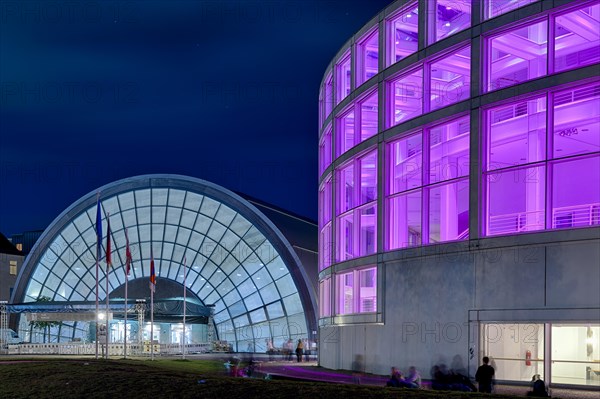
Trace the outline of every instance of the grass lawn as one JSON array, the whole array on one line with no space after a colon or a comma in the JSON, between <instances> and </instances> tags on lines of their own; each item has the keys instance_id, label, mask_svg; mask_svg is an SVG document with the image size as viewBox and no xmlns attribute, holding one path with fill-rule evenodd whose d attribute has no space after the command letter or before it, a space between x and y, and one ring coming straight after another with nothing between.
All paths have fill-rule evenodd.
<instances>
[{"instance_id":1,"label":"grass lawn","mask_svg":"<svg viewBox=\"0 0 600 399\"><path fill-rule=\"evenodd\" d=\"M39 398L147 398L151 399L164 398L278 398L418 398L428 399L457 398L512 398L508 396L471 393L454 393L435 391L413 390L366 386L241 378L225 377L223 362L206 360L124 360L44 359L35 359L0 362L0 399Z\"/></svg>"}]
</instances>

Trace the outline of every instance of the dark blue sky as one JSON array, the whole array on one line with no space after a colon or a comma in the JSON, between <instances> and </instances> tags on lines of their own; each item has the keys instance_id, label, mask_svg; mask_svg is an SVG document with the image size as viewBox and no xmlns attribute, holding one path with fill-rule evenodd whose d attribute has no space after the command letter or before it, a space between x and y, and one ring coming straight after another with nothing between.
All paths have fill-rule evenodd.
<instances>
[{"instance_id":1,"label":"dark blue sky","mask_svg":"<svg viewBox=\"0 0 600 399\"><path fill-rule=\"evenodd\" d=\"M0 11L0 231L6 235L45 227L61 212L80 197L102 185L129 176L152 173L176 173L201 178L316 220L317 211L317 113L318 87L327 65L345 41L391 1L387 0L205 1L0 1Z\"/></svg>"}]
</instances>

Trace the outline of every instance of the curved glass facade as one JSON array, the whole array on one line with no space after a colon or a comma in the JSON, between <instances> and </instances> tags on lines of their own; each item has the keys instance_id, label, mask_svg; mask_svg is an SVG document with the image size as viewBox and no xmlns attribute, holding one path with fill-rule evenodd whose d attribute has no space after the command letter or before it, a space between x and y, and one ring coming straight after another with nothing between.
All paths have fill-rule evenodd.
<instances>
[{"instance_id":1,"label":"curved glass facade","mask_svg":"<svg viewBox=\"0 0 600 399\"><path fill-rule=\"evenodd\" d=\"M157 280L157 296L160 292L161 280L168 279L183 285L185 258L187 265L186 286L206 305L214 305L214 322L218 339L232 343L234 350L261 349L268 338L281 347L286 340L308 337L306 306L312 306L305 296L301 298L298 285L305 287L307 281L302 281L300 267L288 253L290 246L250 204L236 195L217 186L196 179L168 176L167 178L140 177L117 182L99 189L105 237L107 226L106 219L110 218L113 266L109 268L108 279L109 293L125 284L125 233L127 229L133 259L129 280L147 279L150 272L150 258L153 253ZM95 194L91 193L77 202L53 223L27 261L17 287L22 293L21 302L34 302L43 296L53 301L95 301L96 224L96 207ZM86 341L87 323L65 323L51 330L52 342L69 341L78 338ZM100 264L99 296L101 301L106 297L106 266L102 258ZM105 239L100 253L105 253Z\"/></svg>"},{"instance_id":2,"label":"curved glass facade","mask_svg":"<svg viewBox=\"0 0 600 399\"><path fill-rule=\"evenodd\" d=\"M599 164L600 136L599 131L600 83L582 79L525 94L496 96L484 94L532 80L597 63L600 57L599 1L576 1L566 7L535 13L539 8L528 7L530 17L501 29L483 21L511 11L534 1L482 1L482 18L472 16L471 1L438 1L396 2L381 21L367 25L332 63L334 69L327 72L321 90L320 177L320 270L342 261L374 254L380 251L482 237L542 230L595 225L600 224ZM482 211L475 220L478 232L470 231L470 196L475 196ZM485 31L475 39L459 32L477 24ZM481 154L470 149L472 133L478 135L475 141L485 149ZM585 183L572 178L574 170L586 170ZM437 46L435 52L424 45L447 39L448 46ZM472 111L473 99L486 104ZM472 192L473 179L478 179L479 192ZM375 47L378 31L386 34ZM443 122L437 122L437 109Z\"/></svg>"},{"instance_id":3,"label":"curved glass facade","mask_svg":"<svg viewBox=\"0 0 600 399\"><path fill-rule=\"evenodd\" d=\"M366 25L344 45L325 72L320 95L320 186L319 323L322 328L332 325L385 324L392 317L384 306L393 291L409 290L406 281L386 281L384 276L396 273L388 265L449 250L466 256L498 238L516 245L528 239L545 246L542 234L554 233L557 241L566 241L572 231L600 226L600 81L597 70L600 59L600 1L547 2L532 0L416 0L394 2ZM353 59L342 80L338 72ZM372 44L378 35L378 47Z\"/></svg>"}]
</instances>

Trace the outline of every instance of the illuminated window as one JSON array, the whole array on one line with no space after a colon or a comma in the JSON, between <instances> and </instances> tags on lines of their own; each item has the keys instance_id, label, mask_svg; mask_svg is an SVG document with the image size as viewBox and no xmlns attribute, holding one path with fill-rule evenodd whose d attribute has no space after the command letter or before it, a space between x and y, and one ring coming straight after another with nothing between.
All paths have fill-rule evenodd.
<instances>
[{"instance_id":1,"label":"illuminated window","mask_svg":"<svg viewBox=\"0 0 600 399\"><path fill-rule=\"evenodd\" d=\"M331 231L332 209L332 188L331 177L329 176L320 187L319 194L319 227L320 231L319 240L319 270L329 267L331 264L331 254L332 242Z\"/></svg>"},{"instance_id":2,"label":"illuminated window","mask_svg":"<svg viewBox=\"0 0 600 399\"><path fill-rule=\"evenodd\" d=\"M336 158L361 142L378 133L378 103L377 90L373 90L364 96L354 104L336 120L337 125L336 132Z\"/></svg>"},{"instance_id":3,"label":"illuminated window","mask_svg":"<svg viewBox=\"0 0 600 399\"><path fill-rule=\"evenodd\" d=\"M428 244L469 239L469 185L468 181L469 167L469 118L465 116L439 125L425 128L425 133L416 133L392 142L388 146L387 205L385 218L387 229L386 249L395 249ZM424 161L423 149L429 153Z\"/></svg>"},{"instance_id":4,"label":"illuminated window","mask_svg":"<svg viewBox=\"0 0 600 399\"><path fill-rule=\"evenodd\" d=\"M319 316L321 317L332 316L331 307L331 280L333 280L329 277L319 282Z\"/></svg>"},{"instance_id":5,"label":"illuminated window","mask_svg":"<svg viewBox=\"0 0 600 399\"><path fill-rule=\"evenodd\" d=\"M369 313L377 311L377 270L374 266L370 268L362 269L336 275L337 289L336 294L337 298L336 305L336 314L342 315L360 313Z\"/></svg>"},{"instance_id":6,"label":"illuminated window","mask_svg":"<svg viewBox=\"0 0 600 399\"><path fill-rule=\"evenodd\" d=\"M338 157L345 152L351 148L355 145L355 116L354 107L350 110L345 113L340 117L336 119L336 157Z\"/></svg>"},{"instance_id":7,"label":"illuminated window","mask_svg":"<svg viewBox=\"0 0 600 399\"><path fill-rule=\"evenodd\" d=\"M337 219L336 236L337 260L341 261L375 253L377 249L377 152L374 150L349 162L337 172L337 202L336 211Z\"/></svg>"},{"instance_id":8,"label":"illuminated window","mask_svg":"<svg viewBox=\"0 0 600 399\"><path fill-rule=\"evenodd\" d=\"M16 246L17 250L22 251L23 249L23 244L21 243L20 243L16 244Z\"/></svg>"},{"instance_id":9,"label":"illuminated window","mask_svg":"<svg viewBox=\"0 0 600 399\"><path fill-rule=\"evenodd\" d=\"M546 20L515 28L507 32L491 37L487 42L487 49L488 53L486 65L487 77L487 90L490 91L513 85L542 76L546 75L547 71L547 22Z\"/></svg>"},{"instance_id":10,"label":"illuminated window","mask_svg":"<svg viewBox=\"0 0 600 399\"><path fill-rule=\"evenodd\" d=\"M484 0L484 10L485 18L489 19L494 17L508 12L534 2L538 0Z\"/></svg>"},{"instance_id":11,"label":"illuminated window","mask_svg":"<svg viewBox=\"0 0 600 399\"><path fill-rule=\"evenodd\" d=\"M9 260L9 271L10 275L17 275L17 261L15 261L11 260L10 262Z\"/></svg>"},{"instance_id":12,"label":"illuminated window","mask_svg":"<svg viewBox=\"0 0 600 399\"><path fill-rule=\"evenodd\" d=\"M319 175L321 175L332 162L332 130L330 124L325 130L319 144Z\"/></svg>"},{"instance_id":13,"label":"illuminated window","mask_svg":"<svg viewBox=\"0 0 600 399\"><path fill-rule=\"evenodd\" d=\"M329 73L325 79L324 88L324 113L323 120L328 117L331 113L333 108L333 80L332 73Z\"/></svg>"},{"instance_id":14,"label":"illuminated window","mask_svg":"<svg viewBox=\"0 0 600 399\"><path fill-rule=\"evenodd\" d=\"M434 10L431 10L431 15L435 17L435 21L431 21L431 36L429 39L429 43L435 42L452 35L471 26L471 0L434 0Z\"/></svg>"},{"instance_id":15,"label":"illuminated window","mask_svg":"<svg viewBox=\"0 0 600 399\"><path fill-rule=\"evenodd\" d=\"M389 103L388 127L393 126L422 114L423 110L423 69L421 66L418 70L402 75L389 83Z\"/></svg>"},{"instance_id":16,"label":"illuminated window","mask_svg":"<svg viewBox=\"0 0 600 399\"><path fill-rule=\"evenodd\" d=\"M582 8L559 15L555 16L554 31L554 71L557 72L589 65L600 61L600 5L597 1L595 4L586 6Z\"/></svg>"},{"instance_id":17,"label":"illuminated window","mask_svg":"<svg viewBox=\"0 0 600 399\"><path fill-rule=\"evenodd\" d=\"M379 45L379 40L378 29L376 28L360 39L357 45L357 56L356 63L357 67L356 80L356 86L359 86L378 73L379 51L378 47Z\"/></svg>"},{"instance_id":18,"label":"illuminated window","mask_svg":"<svg viewBox=\"0 0 600 399\"><path fill-rule=\"evenodd\" d=\"M470 71L471 57L471 47L467 46L430 64L430 84L429 88L430 96L430 110L434 110L470 98L470 83L471 75Z\"/></svg>"},{"instance_id":19,"label":"illuminated window","mask_svg":"<svg viewBox=\"0 0 600 399\"><path fill-rule=\"evenodd\" d=\"M388 53L386 65L388 66L395 63L411 54L415 53L418 49L418 39L419 35L418 22L418 7L416 3L408 6L396 14L386 21L387 37L386 36Z\"/></svg>"},{"instance_id":20,"label":"illuminated window","mask_svg":"<svg viewBox=\"0 0 600 399\"><path fill-rule=\"evenodd\" d=\"M348 50L341 58L339 62L336 65L336 104L338 104L345 98L350 94L351 88L351 64L350 51Z\"/></svg>"}]
</instances>

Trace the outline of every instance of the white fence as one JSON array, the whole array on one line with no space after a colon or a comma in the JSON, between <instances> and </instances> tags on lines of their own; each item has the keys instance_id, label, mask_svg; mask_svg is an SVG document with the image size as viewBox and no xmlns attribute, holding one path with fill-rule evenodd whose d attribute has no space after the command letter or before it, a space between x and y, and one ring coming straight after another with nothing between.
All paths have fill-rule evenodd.
<instances>
[{"instance_id":1,"label":"white fence","mask_svg":"<svg viewBox=\"0 0 600 399\"><path fill-rule=\"evenodd\" d=\"M96 348L95 343L49 343L43 344L38 343L34 344L14 344L8 345L8 355L94 355ZM175 355L182 354L183 349L182 345L174 344L154 344L154 353L157 355ZM134 356L147 356L151 354L151 344L149 342L142 344L127 344L127 353ZM212 351L212 345L209 343L200 343L196 344L186 344L186 354L205 353ZM109 356L124 356L124 345L121 343L111 343L109 346ZM104 353L103 345L99 345L99 354Z\"/></svg>"}]
</instances>

